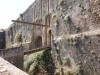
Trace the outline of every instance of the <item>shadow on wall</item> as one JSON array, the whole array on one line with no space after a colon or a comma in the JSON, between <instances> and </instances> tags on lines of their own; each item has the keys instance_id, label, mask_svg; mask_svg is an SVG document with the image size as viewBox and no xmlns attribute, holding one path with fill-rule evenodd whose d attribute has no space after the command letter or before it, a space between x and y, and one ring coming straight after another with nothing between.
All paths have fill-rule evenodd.
<instances>
[{"instance_id":1,"label":"shadow on wall","mask_svg":"<svg viewBox=\"0 0 100 75\"><path fill-rule=\"evenodd\" d=\"M52 40L51 34L51 30L49 30L48 35L48 46L51 46L51 38Z\"/></svg>"}]
</instances>

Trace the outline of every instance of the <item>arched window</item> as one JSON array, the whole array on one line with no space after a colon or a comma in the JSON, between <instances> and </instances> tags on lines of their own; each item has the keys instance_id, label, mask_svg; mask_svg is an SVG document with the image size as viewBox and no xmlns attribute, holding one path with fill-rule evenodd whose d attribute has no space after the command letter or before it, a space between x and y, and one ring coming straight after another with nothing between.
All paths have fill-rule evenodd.
<instances>
[{"instance_id":1,"label":"arched window","mask_svg":"<svg viewBox=\"0 0 100 75\"><path fill-rule=\"evenodd\" d=\"M35 48L38 48L42 47L42 38L43 37L39 36L35 39Z\"/></svg>"}]
</instances>

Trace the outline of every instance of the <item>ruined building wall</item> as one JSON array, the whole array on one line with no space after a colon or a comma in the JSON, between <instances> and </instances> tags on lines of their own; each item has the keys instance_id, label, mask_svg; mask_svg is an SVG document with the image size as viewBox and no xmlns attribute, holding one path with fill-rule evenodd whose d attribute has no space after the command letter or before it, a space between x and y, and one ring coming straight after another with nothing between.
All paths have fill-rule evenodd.
<instances>
[{"instance_id":1,"label":"ruined building wall","mask_svg":"<svg viewBox=\"0 0 100 75\"><path fill-rule=\"evenodd\" d=\"M16 47L21 45L22 44L31 43L31 47L32 45L34 49L35 39L36 39L40 36L42 39L42 43L43 45L41 46L47 46L47 40L49 39L48 34L51 29L50 30L50 24L49 24L50 22L50 17L53 15L50 13L55 12L54 9L56 9L55 3L56 5L59 0L57 1L52 2L54 1L52 0L37 0L31 5L30 6L25 12L21 14L19 18L16 20L19 20L29 22L33 22L46 25L49 25L48 27L49 28L37 26L32 27L34 26L32 26L27 24L13 23L6 31L6 43L7 41L6 46L7 48ZM21 37L22 40L20 41L22 42L18 42L18 38ZM53 10L50 10L51 9Z\"/></svg>"},{"instance_id":2,"label":"ruined building wall","mask_svg":"<svg viewBox=\"0 0 100 75\"><path fill-rule=\"evenodd\" d=\"M27 44L25 43L29 44L31 42L31 38L33 26L31 25L24 24L20 23L15 23L11 24L11 25L6 31L6 48L18 47L19 46L22 44ZM17 20L29 22L33 22L33 6L31 5L24 13L23 11L23 15L22 13L19 18Z\"/></svg>"},{"instance_id":3,"label":"ruined building wall","mask_svg":"<svg viewBox=\"0 0 100 75\"><path fill-rule=\"evenodd\" d=\"M37 0L27 9L29 10L25 13L28 14L30 14L26 17L24 13L23 16L26 20L27 22L30 18L32 23L33 22L44 24L49 24L49 26L48 28L36 26L33 27L33 34L29 31L32 27L30 27L28 31L27 27L26 29L22 29L23 28L27 26L18 27L21 28L21 29L13 29L17 31L18 30L22 30L22 36L24 36L27 37L26 32L29 36L31 33L33 37L31 38L28 37L27 40L32 40L31 44L31 48L33 46L34 49L35 41L39 35L41 38L42 36L42 46L47 46L47 44L49 40L48 32L51 30L51 38L52 38L51 42L52 50L52 54L55 60L56 66L57 67L62 66L62 67L66 73L71 73L75 71L75 73L80 71L82 75L99 75L100 73L100 52L99 47L100 43L99 39L99 35L100 21L99 23L100 17L100 1L98 0ZM8 41L7 45L10 45L11 42ZM12 38L8 35L7 38L8 39ZM31 13L34 16L30 16ZM32 10L30 10L31 8L32 6ZM49 21L48 19L49 17ZM23 38L24 41L24 37ZM8 30L9 32L9 29ZM16 33L15 34L16 36Z\"/></svg>"},{"instance_id":4,"label":"ruined building wall","mask_svg":"<svg viewBox=\"0 0 100 75\"><path fill-rule=\"evenodd\" d=\"M83 75L99 75L100 73L100 52L99 48L100 42L99 43L100 37L99 39L100 32L99 34L100 16L100 1L98 0L61 0L57 6L56 4L56 12L54 16L53 17L51 27L53 37L52 44L52 49L53 47L52 53L56 61L55 62L58 67L60 66L64 69L64 73L67 75L69 73L73 75L76 73L76 72L80 72ZM70 68L70 72L69 70ZM73 72L74 74L72 74Z\"/></svg>"}]
</instances>

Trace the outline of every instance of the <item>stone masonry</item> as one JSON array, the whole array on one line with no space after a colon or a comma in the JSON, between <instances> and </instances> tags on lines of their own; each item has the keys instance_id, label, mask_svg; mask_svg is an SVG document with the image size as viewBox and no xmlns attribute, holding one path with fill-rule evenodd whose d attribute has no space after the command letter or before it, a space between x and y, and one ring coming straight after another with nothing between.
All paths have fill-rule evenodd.
<instances>
[{"instance_id":1,"label":"stone masonry","mask_svg":"<svg viewBox=\"0 0 100 75\"><path fill-rule=\"evenodd\" d=\"M6 31L6 48L19 46L27 43L31 43L27 47L31 49L34 48L37 41L35 40L39 37L43 38L42 39L42 47L47 46L51 43L52 50L51 52L54 58L54 59L57 69L60 65L64 69L65 75L67 71L69 73L74 73L70 71L73 70L73 69L79 72L80 72L81 75L99 75L100 73L100 49L99 51L100 43L100 0L36 0L24 13L23 12L17 20L29 22L34 22L40 24L48 25L48 27L33 26L24 24L17 23L13 23ZM67 66L67 70L66 68Z\"/></svg>"}]
</instances>

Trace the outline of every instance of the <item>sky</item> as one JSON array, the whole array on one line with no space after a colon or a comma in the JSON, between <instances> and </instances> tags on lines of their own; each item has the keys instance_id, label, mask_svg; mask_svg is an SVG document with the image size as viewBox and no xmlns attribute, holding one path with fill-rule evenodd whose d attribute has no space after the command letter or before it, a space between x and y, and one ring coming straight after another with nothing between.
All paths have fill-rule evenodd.
<instances>
[{"instance_id":1,"label":"sky","mask_svg":"<svg viewBox=\"0 0 100 75\"><path fill-rule=\"evenodd\" d=\"M9 27L12 23L11 20L16 20L19 16L21 14L35 1L33 0L0 0L0 29L5 29Z\"/></svg>"}]
</instances>

